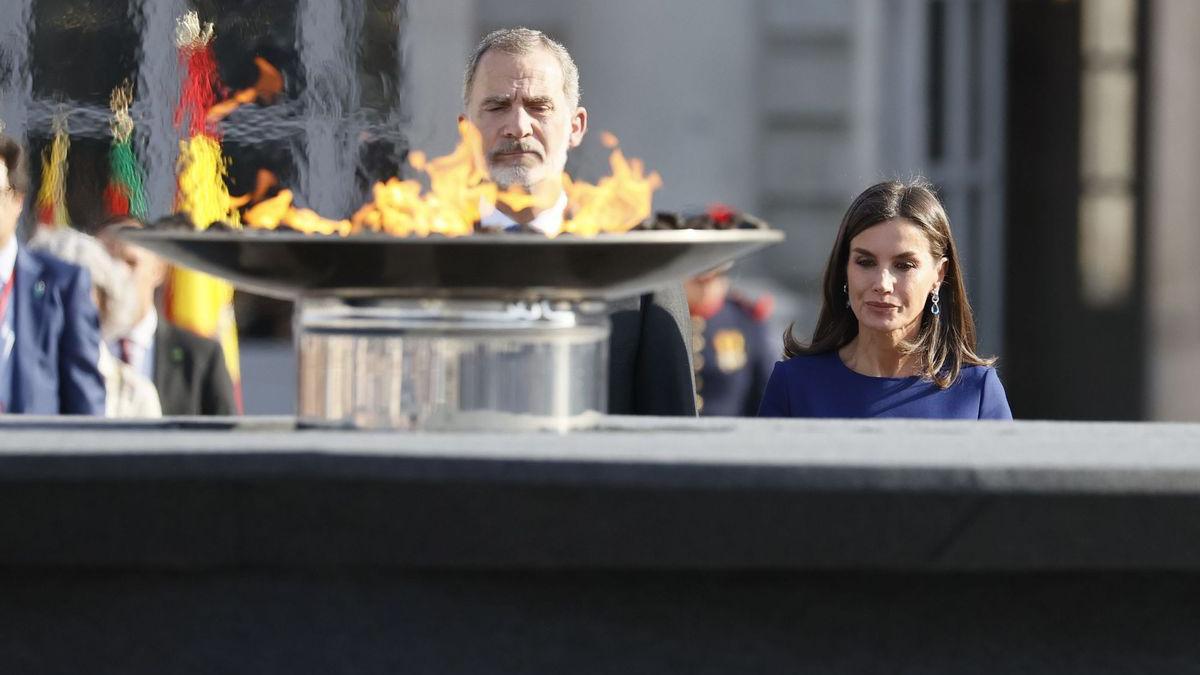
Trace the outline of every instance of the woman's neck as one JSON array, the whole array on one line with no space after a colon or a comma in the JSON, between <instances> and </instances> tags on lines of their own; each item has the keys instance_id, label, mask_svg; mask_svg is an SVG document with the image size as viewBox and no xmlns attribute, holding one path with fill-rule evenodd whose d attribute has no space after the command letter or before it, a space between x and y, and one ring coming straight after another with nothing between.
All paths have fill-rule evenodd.
<instances>
[{"instance_id":1,"label":"woman's neck","mask_svg":"<svg viewBox=\"0 0 1200 675\"><path fill-rule=\"evenodd\" d=\"M919 358L914 354L906 354L901 348L907 337L907 331L883 332L864 330L860 328L859 334L838 352L839 356L848 368L860 374L875 377L906 377L918 374Z\"/></svg>"}]
</instances>

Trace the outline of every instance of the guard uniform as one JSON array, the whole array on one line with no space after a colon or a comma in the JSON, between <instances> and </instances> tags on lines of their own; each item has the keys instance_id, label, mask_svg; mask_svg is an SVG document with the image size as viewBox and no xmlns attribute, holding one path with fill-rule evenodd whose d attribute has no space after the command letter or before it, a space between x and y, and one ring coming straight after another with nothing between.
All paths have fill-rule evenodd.
<instances>
[{"instance_id":1,"label":"guard uniform","mask_svg":"<svg viewBox=\"0 0 1200 675\"><path fill-rule=\"evenodd\" d=\"M778 359L780 348L768 333L766 322L773 305L770 297L764 297L755 303L731 291L719 310L711 317L692 315L693 349L698 412L703 416L755 416L772 367Z\"/></svg>"}]
</instances>

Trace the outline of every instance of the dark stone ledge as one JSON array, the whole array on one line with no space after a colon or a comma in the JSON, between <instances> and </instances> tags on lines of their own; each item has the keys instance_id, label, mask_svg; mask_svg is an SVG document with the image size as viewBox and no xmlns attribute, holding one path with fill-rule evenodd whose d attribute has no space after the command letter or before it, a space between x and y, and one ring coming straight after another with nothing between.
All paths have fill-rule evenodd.
<instances>
[{"instance_id":1,"label":"dark stone ledge","mask_svg":"<svg viewBox=\"0 0 1200 675\"><path fill-rule=\"evenodd\" d=\"M412 434L293 430L290 420L173 420L147 425L23 419L0 420L0 672L30 674L397 673L1195 673L1200 659L1200 425L684 420L612 418L606 430L576 434Z\"/></svg>"},{"instance_id":2,"label":"dark stone ledge","mask_svg":"<svg viewBox=\"0 0 1200 675\"><path fill-rule=\"evenodd\" d=\"M700 420L613 418L606 430L573 434L428 434L292 430L287 420L215 421L172 421L144 428L79 421L39 426L32 421L0 426L0 565L180 567L239 565L523 568L1008 570L1200 570L1200 425Z\"/></svg>"}]
</instances>

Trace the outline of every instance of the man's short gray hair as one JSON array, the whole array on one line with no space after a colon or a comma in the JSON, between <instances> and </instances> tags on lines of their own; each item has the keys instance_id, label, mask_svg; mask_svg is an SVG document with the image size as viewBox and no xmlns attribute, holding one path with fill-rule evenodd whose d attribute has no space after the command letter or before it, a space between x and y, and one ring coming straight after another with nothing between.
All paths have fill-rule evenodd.
<instances>
[{"instance_id":1,"label":"man's short gray hair","mask_svg":"<svg viewBox=\"0 0 1200 675\"><path fill-rule=\"evenodd\" d=\"M577 67L570 54L564 46L540 31L522 27L495 30L483 38L474 51L469 60L464 75L463 97L464 107L469 107L470 96L478 66L484 54L492 49L511 55L523 55L528 54L539 48L548 50L559 62L563 77L563 91L570 109L578 108L580 97L579 76Z\"/></svg>"}]
</instances>

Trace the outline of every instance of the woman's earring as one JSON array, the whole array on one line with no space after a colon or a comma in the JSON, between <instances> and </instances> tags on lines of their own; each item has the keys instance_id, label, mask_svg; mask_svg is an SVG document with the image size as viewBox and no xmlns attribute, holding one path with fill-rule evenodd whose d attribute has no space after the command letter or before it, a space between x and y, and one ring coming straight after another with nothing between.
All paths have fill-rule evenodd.
<instances>
[{"instance_id":1,"label":"woman's earring","mask_svg":"<svg viewBox=\"0 0 1200 675\"><path fill-rule=\"evenodd\" d=\"M845 303L845 305L848 309L851 305L848 297L848 285L844 283L843 288L843 292L847 297Z\"/></svg>"},{"instance_id":2,"label":"woman's earring","mask_svg":"<svg viewBox=\"0 0 1200 675\"><path fill-rule=\"evenodd\" d=\"M939 303L940 299L939 294L936 289L931 296L931 314L934 316L938 316L940 313L940 308Z\"/></svg>"}]
</instances>

